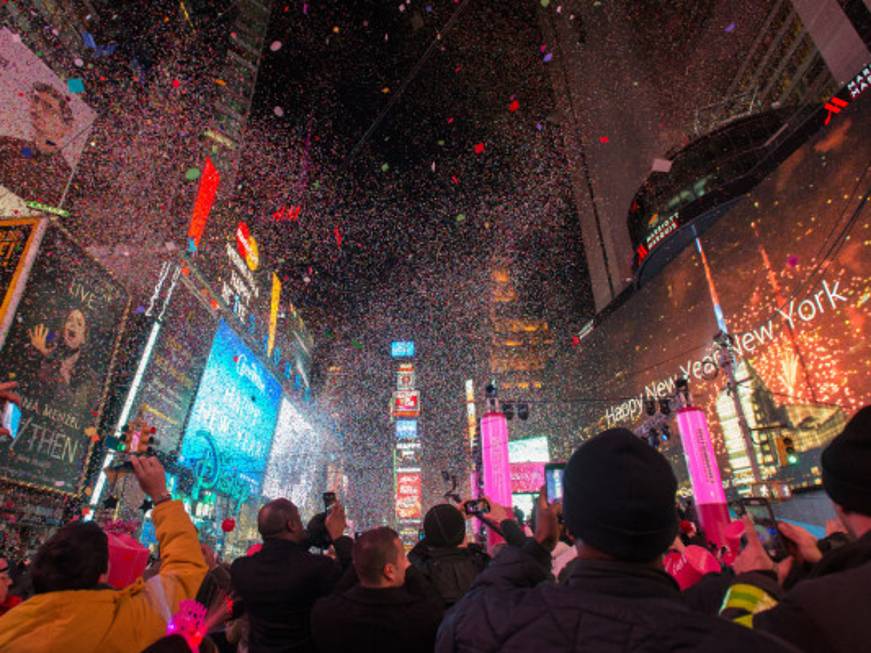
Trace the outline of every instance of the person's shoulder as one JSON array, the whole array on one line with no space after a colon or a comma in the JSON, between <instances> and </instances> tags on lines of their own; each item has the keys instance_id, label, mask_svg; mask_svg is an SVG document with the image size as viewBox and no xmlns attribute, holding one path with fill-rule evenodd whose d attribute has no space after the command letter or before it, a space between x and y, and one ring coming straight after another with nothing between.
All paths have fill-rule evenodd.
<instances>
[{"instance_id":1,"label":"person's shoulder","mask_svg":"<svg viewBox=\"0 0 871 653\"><path fill-rule=\"evenodd\" d=\"M317 599L312 606L311 617L313 623L322 620L329 620L334 622L337 620L342 621L348 613L349 601L344 595L346 593L334 593Z\"/></svg>"},{"instance_id":2,"label":"person's shoulder","mask_svg":"<svg viewBox=\"0 0 871 653\"><path fill-rule=\"evenodd\" d=\"M235 559L230 563L229 570L230 576L234 578L249 571L255 563L253 557L248 556L244 556Z\"/></svg>"},{"instance_id":3,"label":"person's shoulder","mask_svg":"<svg viewBox=\"0 0 871 653\"><path fill-rule=\"evenodd\" d=\"M804 580L787 592L783 598L785 602L797 604L807 609L831 608L833 600L837 605L843 601L851 603L862 598L866 601L870 601L867 589L871 584L871 559L862 565Z\"/></svg>"}]
</instances>

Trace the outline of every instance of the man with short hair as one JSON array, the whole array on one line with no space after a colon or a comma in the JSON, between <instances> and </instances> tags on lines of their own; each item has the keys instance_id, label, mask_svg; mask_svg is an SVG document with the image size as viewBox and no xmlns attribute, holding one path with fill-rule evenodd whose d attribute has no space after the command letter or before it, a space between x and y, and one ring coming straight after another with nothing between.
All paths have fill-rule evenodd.
<instances>
[{"instance_id":1,"label":"man with short hair","mask_svg":"<svg viewBox=\"0 0 871 653\"><path fill-rule=\"evenodd\" d=\"M347 651L379 653L397 653L432 652L436 632L444 610L443 604L439 596L416 569L411 567L397 533L389 527L381 527L362 533L353 546L353 566L359 581L358 585L342 593L319 600L312 611L312 632L319 653L343 653Z\"/></svg>"},{"instance_id":2,"label":"man with short hair","mask_svg":"<svg viewBox=\"0 0 871 653\"><path fill-rule=\"evenodd\" d=\"M147 582L140 578L124 589L116 590L105 584L110 570L107 535L94 523L73 522L61 528L41 546L31 566L31 574L36 594L0 618L0 650L4 653L45 653L57 651L68 653L120 653L141 650L166 634L167 620L177 611L180 601L193 598L206 572L195 529L180 501L173 501L167 491L164 468L157 459L131 457L133 469L141 488L154 504L152 515L162 556L161 572Z\"/></svg>"},{"instance_id":3,"label":"man with short hair","mask_svg":"<svg viewBox=\"0 0 871 653\"><path fill-rule=\"evenodd\" d=\"M438 634L436 650L440 653L459 651L542 651L553 652L600 651L643 652L702 651L709 653L770 653L795 650L771 636L762 636L721 619L691 611L684 602L676 582L662 569L662 556L674 540L678 526L675 507L676 479L666 458L628 430L619 428L603 432L577 448L568 463L564 475L563 515L567 527L576 540L579 555L564 584L549 583L552 550L560 533L556 515L540 496L535 537L519 548L508 545L479 577L468 594L447 614Z\"/></svg>"},{"instance_id":4,"label":"man with short hair","mask_svg":"<svg viewBox=\"0 0 871 653\"><path fill-rule=\"evenodd\" d=\"M871 470L871 406L866 406L857 412L842 431L824 450L821 457L823 487L834 505L835 512L854 541L823 555L812 535L787 523L779 524L782 533L794 544L795 556L776 566L764 550L752 525L745 520L748 545L735 561L735 570L743 573L735 580L724 601L722 614L754 629L775 634L807 651L831 653L868 650L867 620L871 617ZM786 576L789 565L804 562L814 563L807 577L784 594L778 584L778 578Z\"/></svg>"},{"instance_id":5,"label":"man with short hair","mask_svg":"<svg viewBox=\"0 0 871 653\"><path fill-rule=\"evenodd\" d=\"M286 498L278 498L264 505L258 515L258 529L263 539L263 548L253 556L238 558L231 566L232 586L243 602L250 622L249 652L254 653L276 653L307 652L313 650L310 629L310 612L315 601L331 592L351 560L351 539L343 535L346 525L343 507L336 502L325 519L325 527L336 553L337 561L325 555L315 555L309 552L309 536L304 527L297 507Z\"/></svg>"}]
</instances>

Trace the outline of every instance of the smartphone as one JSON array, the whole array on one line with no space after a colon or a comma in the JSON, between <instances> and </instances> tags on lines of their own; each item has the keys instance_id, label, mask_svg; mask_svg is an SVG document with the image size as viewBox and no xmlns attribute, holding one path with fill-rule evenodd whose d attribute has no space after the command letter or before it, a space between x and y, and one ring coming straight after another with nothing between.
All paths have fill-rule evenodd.
<instances>
[{"instance_id":1,"label":"smartphone","mask_svg":"<svg viewBox=\"0 0 871 653\"><path fill-rule=\"evenodd\" d=\"M563 495L565 463L547 463L545 466L545 475L546 497L548 504L558 500L562 502Z\"/></svg>"},{"instance_id":2,"label":"smartphone","mask_svg":"<svg viewBox=\"0 0 871 653\"><path fill-rule=\"evenodd\" d=\"M419 529L418 532L418 541L423 541L425 538L425 530L423 529Z\"/></svg>"},{"instance_id":3,"label":"smartphone","mask_svg":"<svg viewBox=\"0 0 871 653\"><path fill-rule=\"evenodd\" d=\"M486 499L478 499L476 500L469 500L463 503L463 508L466 515L477 515L489 513L491 509L490 505Z\"/></svg>"},{"instance_id":4,"label":"smartphone","mask_svg":"<svg viewBox=\"0 0 871 653\"><path fill-rule=\"evenodd\" d=\"M21 410L13 401L7 401L5 404L0 421L0 425L9 432L12 440L13 440L17 437L21 420Z\"/></svg>"},{"instance_id":5,"label":"smartphone","mask_svg":"<svg viewBox=\"0 0 871 653\"><path fill-rule=\"evenodd\" d=\"M335 492L324 492L323 495L324 506L326 511L329 511L332 505L334 505L337 501Z\"/></svg>"},{"instance_id":6,"label":"smartphone","mask_svg":"<svg viewBox=\"0 0 871 653\"><path fill-rule=\"evenodd\" d=\"M759 539L769 556L776 562L782 560L787 557L788 553L785 540L777 527L776 519L768 499L761 497L746 497L739 500L739 511L750 516Z\"/></svg>"}]
</instances>

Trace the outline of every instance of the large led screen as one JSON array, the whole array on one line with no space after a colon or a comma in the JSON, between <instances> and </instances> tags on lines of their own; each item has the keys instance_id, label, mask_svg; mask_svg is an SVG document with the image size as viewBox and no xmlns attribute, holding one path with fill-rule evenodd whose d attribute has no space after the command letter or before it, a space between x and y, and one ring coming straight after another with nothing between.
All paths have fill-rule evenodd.
<instances>
[{"instance_id":1,"label":"large led screen","mask_svg":"<svg viewBox=\"0 0 871 653\"><path fill-rule=\"evenodd\" d=\"M272 448L263 484L263 494L269 498L286 497L295 503L303 515L310 515L320 511L319 494L324 485L326 464L323 439L287 397L282 399Z\"/></svg>"},{"instance_id":2,"label":"large led screen","mask_svg":"<svg viewBox=\"0 0 871 653\"><path fill-rule=\"evenodd\" d=\"M750 455L756 458L763 480L783 481L794 487L818 485L820 451L843 427L850 415L871 399L871 347L868 336L871 261L868 200L871 183L869 147L871 124L868 106L856 103L789 157L749 195L739 200L700 238L699 245L687 249L602 323L583 342L578 355L577 387L594 388L597 399L577 408L582 440L609 426L639 427L645 417L643 399L673 394L675 376L687 376L694 402L706 411L725 483L745 488L751 482ZM715 351L714 336L724 324L735 337L737 393L728 393L725 373ZM662 445L682 480L687 477L675 425L672 438ZM738 424L737 404L745 414L752 442L748 448ZM798 456L785 455L790 444Z\"/></svg>"},{"instance_id":3,"label":"large led screen","mask_svg":"<svg viewBox=\"0 0 871 653\"><path fill-rule=\"evenodd\" d=\"M281 386L225 322L220 321L183 439L181 462L193 470L195 477L194 493L204 490L213 490L231 497L239 504L249 496L259 494L275 427L281 393Z\"/></svg>"}]
</instances>

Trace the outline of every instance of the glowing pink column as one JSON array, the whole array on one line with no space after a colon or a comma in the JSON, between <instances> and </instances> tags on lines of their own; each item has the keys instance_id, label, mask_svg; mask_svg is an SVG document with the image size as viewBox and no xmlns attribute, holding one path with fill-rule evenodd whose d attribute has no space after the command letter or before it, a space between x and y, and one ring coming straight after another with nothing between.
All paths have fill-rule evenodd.
<instances>
[{"instance_id":1,"label":"glowing pink column","mask_svg":"<svg viewBox=\"0 0 871 653\"><path fill-rule=\"evenodd\" d=\"M720 472L714 452L706 417L704 411L697 407L689 406L677 410L677 420L694 496L698 516L706 537L719 546L727 544L724 529L730 523L726 498L723 490Z\"/></svg>"},{"instance_id":2,"label":"glowing pink column","mask_svg":"<svg viewBox=\"0 0 871 653\"><path fill-rule=\"evenodd\" d=\"M484 490L485 495L498 504L508 507L512 507L511 483L510 468L508 450L508 431L506 418L502 412L488 412L481 418L480 431L481 437ZM500 542L502 538L488 528L488 541L490 545Z\"/></svg>"}]
</instances>

